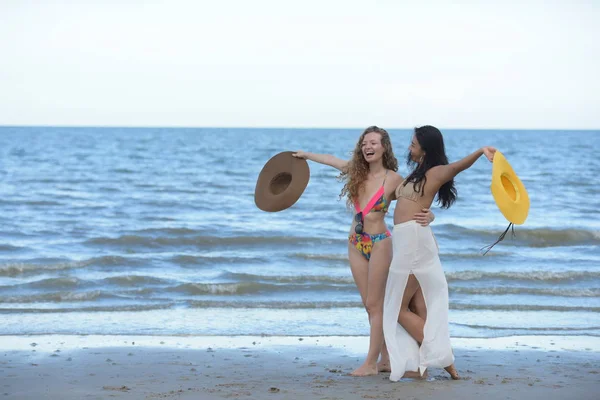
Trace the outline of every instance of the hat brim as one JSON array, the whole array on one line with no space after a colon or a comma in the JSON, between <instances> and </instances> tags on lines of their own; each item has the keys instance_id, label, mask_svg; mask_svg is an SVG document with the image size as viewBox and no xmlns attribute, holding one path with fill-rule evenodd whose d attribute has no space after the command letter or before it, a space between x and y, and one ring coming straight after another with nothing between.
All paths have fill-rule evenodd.
<instances>
[{"instance_id":1,"label":"hat brim","mask_svg":"<svg viewBox=\"0 0 600 400\"><path fill-rule=\"evenodd\" d=\"M310 176L309 166L306 160L297 158L292 156L293 152L287 151L274 156L265 164L258 177L255 192L255 203L259 209L269 212L275 212L284 210L296 203L304 191L308 183Z\"/></svg>"},{"instance_id":2,"label":"hat brim","mask_svg":"<svg viewBox=\"0 0 600 400\"><path fill-rule=\"evenodd\" d=\"M495 201L499 209L506 219L512 223L519 225L525 222L530 208L530 202L528 194L525 187L508 162L504 155L500 152L496 150L493 160L491 190Z\"/></svg>"}]
</instances>

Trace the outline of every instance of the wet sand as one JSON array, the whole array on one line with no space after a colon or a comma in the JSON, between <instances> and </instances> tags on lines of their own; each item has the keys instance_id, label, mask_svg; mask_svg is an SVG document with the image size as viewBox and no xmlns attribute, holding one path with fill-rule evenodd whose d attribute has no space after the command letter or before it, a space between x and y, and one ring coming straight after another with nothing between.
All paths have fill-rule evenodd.
<instances>
[{"instance_id":1,"label":"wet sand","mask_svg":"<svg viewBox=\"0 0 600 400\"><path fill-rule=\"evenodd\" d=\"M388 381L389 373L359 378L347 375L361 364L368 339L364 337L209 337L101 336L4 336L0 337L0 399L229 399L234 398L257 399L457 399L598 399L600 391L600 338L580 337L515 337L492 339L453 339L457 367L463 379L453 382L442 369L431 369L427 380Z\"/></svg>"}]
</instances>

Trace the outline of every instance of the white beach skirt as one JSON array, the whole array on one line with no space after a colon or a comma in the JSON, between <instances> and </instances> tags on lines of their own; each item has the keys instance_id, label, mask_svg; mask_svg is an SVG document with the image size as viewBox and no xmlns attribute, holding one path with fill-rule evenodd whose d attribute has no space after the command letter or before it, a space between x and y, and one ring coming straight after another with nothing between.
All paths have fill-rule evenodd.
<instances>
[{"instance_id":1,"label":"white beach skirt","mask_svg":"<svg viewBox=\"0 0 600 400\"><path fill-rule=\"evenodd\" d=\"M440 263L438 246L430 227L424 227L412 220L394 226L392 237L393 245L393 257L386 286L384 304L383 325L385 340L390 357L391 369L390 380L397 381L408 371L420 371L421 376L428 367L446 367L454 363L454 358L450 343L448 321L448 288L446 279ZM414 274L421 286L427 309L427 317L424 328L424 339L421 347L398 322L399 313L406 284L410 273Z\"/></svg>"}]
</instances>

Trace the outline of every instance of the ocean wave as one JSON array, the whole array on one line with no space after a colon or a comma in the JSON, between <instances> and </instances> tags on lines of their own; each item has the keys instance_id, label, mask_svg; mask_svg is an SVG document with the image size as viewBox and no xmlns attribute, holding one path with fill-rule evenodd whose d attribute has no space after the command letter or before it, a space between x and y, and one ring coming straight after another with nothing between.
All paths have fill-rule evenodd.
<instances>
[{"instance_id":1,"label":"ocean wave","mask_svg":"<svg viewBox=\"0 0 600 400\"><path fill-rule=\"evenodd\" d=\"M476 329L501 330L506 330L513 331L517 330L522 331L584 331L590 331L599 330L600 326L582 327L515 327L511 327L492 325L466 324L451 322L451 325L461 326Z\"/></svg>"},{"instance_id":2,"label":"ocean wave","mask_svg":"<svg viewBox=\"0 0 600 400\"><path fill-rule=\"evenodd\" d=\"M186 303L191 307L202 308L257 308L280 309L304 309L358 308L363 309L364 307L360 301L309 301L305 302L297 301L240 301L218 300L191 300ZM499 311L566 311L593 312L600 312L600 307L578 307L560 306L516 305L506 305L456 304L450 303L450 310L476 310Z\"/></svg>"},{"instance_id":3,"label":"ocean wave","mask_svg":"<svg viewBox=\"0 0 600 400\"><path fill-rule=\"evenodd\" d=\"M29 206L62 206L63 203L51 200L0 200L0 205L15 205L20 206L24 205Z\"/></svg>"},{"instance_id":4,"label":"ocean wave","mask_svg":"<svg viewBox=\"0 0 600 400\"><path fill-rule=\"evenodd\" d=\"M296 275L292 276L266 275L260 275L244 273L227 272L221 275L222 278L236 280L242 282L266 282L289 283L301 284L310 283L316 283L323 284L327 283L332 284L350 284L354 285L354 280L350 275L346 276L311 275Z\"/></svg>"},{"instance_id":5,"label":"ocean wave","mask_svg":"<svg viewBox=\"0 0 600 400\"><path fill-rule=\"evenodd\" d=\"M556 283L567 282L572 282L578 280L591 280L600 279L600 271L565 271L559 272L543 270L525 271L509 271L489 272L477 270L464 270L466 271L446 272L446 277L449 282L454 281L500 280L539 281Z\"/></svg>"},{"instance_id":6,"label":"ocean wave","mask_svg":"<svg viewBox=\"0 0 600 400\"><path fill-rule=\"evenodd\" d=\"M201 187L205 187L215 189L230 189L231 187L231 183L227 182L228 183L221 183L217 181L214 181L210 182L196 182L197 184L203 186Z\"/></svg>"},{"instance_id":7,"label":"ocean wave","mask_svg":"<svg viewBox=\"0 0 600 400\"><path fill-rule=\"evenodd\" d=\"M256 302L234 301L192 300L187 303L190 308L241 308L258 309L262 308L271 309L324 309L347 308L356 308L365 309L361 302L347 302L325 301L290 302L280 301L260 301Z\"/></svg>"},{"instance_id":8,"label":"ocean wave","mask_svg":"<svg viewBox=\"0 0 600 400\"><path fill-rule=\"evenodd\" d=\"M556 296L565 297L600 297L600 288L555 288L557 287L545 288L517 287L498 286L494 287L463 287L452 285L449 289L451 293L460 293L476 295L505 295L509 294L524 295Z\"/></svg>"},{"instance_id":9,"label":"ocean wave","mask_svg":"<svg viewBox=\"0 0 600 400\"><path fill-rule=\"evenodd\" d=\"M69 289L79 289L87 287L96 286L112 285L124 287L139 287L145 285L166 285L173 282L171 280L149 276L137 275L123 275L105 278L99 281L86 280L73 277L62 277L50 278L13 285L0 286L0 289L24 288L48 290Z\"/></svg>"},{"instance_id":10,"label":"ocean wave","mask_svg":"<svg viewBox=\"0 0 600 400\"><path fill-rule=\"evenodd\" d=\"M167 190L169 194L173 195L174 194L184 194L197 195L204 194L204 188L200 189L201 190L189 189L185 189L177 187L178 188L174 187L167 188L161 187L158 191L163 192ZM204 208L204 205L201 207Z\"/></svg>"},{"instance_id":11,"label":"ocean wave","mask_svg":"<svg viewBox=\"0 0 600 400\"><path fill-rule=\"evenodd\" d=\"M512 244L522 246L524 243L530 247L542 248L547 247L570 246L596 244L600 244L600 231L570 228L566 229L537 228L529 229L522 227L516 227L514 240L512 240L510 232L502 243L508 245ZM446 235L454 238L462 236L480 238L487 240L496 239L503 231L474 229L467 228L452 224L440 225L438 229L441 233L435 233L441 236Z\"/></svg>"},{"instance_id":12,"label":"ocean wave","mask_svg":"<svg viewBox=\"0 0 600 400\"><path fill-rule=\"evenodd\" d=\"M0 308L0 313L18 313L22 312L27 313L39 312L44 313L53 312L58 313L83 311L87 312L94 311L112 312L133 311L140 311L166 309L177 307L184 305L190 308L198 308L202 309L209 308L253 309L271 309L275 310L280 309L286 310L303 309L316 309L357 308L364 309L363 305L359 302L337 302L333 301L311 302L294 302L272 301L247 302L243 301L194 300L183 302L165 302L150 304L86 306L79 306L71 304L67 307L9 308ZM44 301L43 299L39 301L24 301L21 303L36 303ZM61 301L50 298L46 301L57 302ZM12 303L9 301L0 301L0 303Z\"/></svg>"},{"instance_id":13,"label":"ocean wave","mask_svg":"<svg viewBox=\"0 0 600 400\"><path fill-rule=\"evenodd\" d=\"M161 216L157 216L157 215L152 214L150 215L144 215L137 218L142 221L150 221L154 222L158 221L163 222L172 222L177 221L177 219L172 217Z\"/></svg>"},{"instance_id":14,"label":"ocean wave","mask_svg":"<svg viewBox=\"0 0 600 400\"><path fill-rule=\"evenodd\" d=\"M121 191L122 190L116 187L101 186L97 188L97 191L101 192L116 193L120 193Z\"/></svg>"},{"instance_id":15,"label":"ocean wave","mask_svg":"<svg viewBox=\"0 0 600 400\"><path fill-rule=\"evenodd\" d=\"M102 281L109 284L116 285L124 287L128 287L132 286L137 287L141 285L163 285L172 282L172 280L154 277L150 276L136 275L123 275L121 276L116 276L103 279Z\"/></svg>"},{"instance_id":16,"label":"ocean wave","mask_svg":"<svg viewBox=\"0 0 600 400\"><path fill-rule=\"evenodd\" d=\"M111 255L95 257L84 261L86 265L99 266L136 266L143 265L149 261L138 258Z\"/></svg>"},{"instance_id":17,"label":"ocean wave","mask_svg":"<svg viewBox=\"0 0 600 400\"><path fill-rule=\"evenodd\" d=\"M5 244L0 244L0 251L5 252L15 252L24 250L25 248L22 247Z\"/></svg>"},{"instance_id":18,"label":"ocean wave","mask_svg":"<svg viewBox=\"0 0 600 400\"><path fill-rule=\"evenodd\" d=\"M67 302L84 302L102 299L115 298L119 296L98 290L82 292L74 292L68 291L29 295L11 296L0 296L0 303L31 303L50 302L54 303Z\"/></svg>"},{"instance_id":19,"label":"ocean wave","mask_svg":"<svg viewBox=\"0 0 600 400\"><path fill-rule=\"evenodd\" d=\"M145 301L141 304L79 305L75 304L108 299L123 299L122 296L100 291L90 291L88 292L61 292L38 295L10 296L0 296L0 304L20 304L49 303L53 304L68 303L66 307L54 306L34 307L41 312L48 312L49 308L55 312L92 311L118 312L123 311L135 311L181 307L198 308L253 309L292 309L340 309L355 308L363 310L364 307L360 301L285 301L278 300L268 301L226 300L195 300L151 299L152 305ZM485 304L458 304L450 303L450 310L466 311L517 312L575 312L600 313L600 307L578 307L551 305L541 305L507 304L503 305ZM14 313L32 311L33 307L19 307L15 308L5 307L0 309L0 312L10 312ZM464 325L471 327L487 327L476 325ZM503 327L492 327L501 329Z\"/></svg>"},{"instance_id":20,"label":"ocean wave","mask_svg":"<svg viewBox=\"0 0 600 400\"><path fill-rule=\"evenodd\" d=\"M550 305L519 304L457 304L451 302L449 306L450 310L478 310L501 311L561 311L565 312L569 311L590 312L600 312L600 307L572 306Z\"/></svg>"},{"instance_id":21,"label":"ocean wave","mask_svg":"<svg viewBox=\"0 0 600 400\"><path fill-rule=\"evenodd\" d=\"M146 299L151 298L155 300L168 300L168 298L160 297L156 297L157 292L163 291L163 288L154 286L155 287L141 287L133 289L119 291L119 296L130 298L138 298L141 296Z\"/></svg>"},{"instance_id":22,"label":"ocean wave","mask_svg":"<svg viewBox=\"0 0 600 400\"><path fill-rule=\"evenodd\" d=\"M66 262L44 264L22 263L14 263L0 264L0 276L13 277L24 275L31 275L42 274L50 272L60 271L81 268L90 264L90 261L72 261Z\"/></svg>"},{"instance_id":23,"label":"ocean wave","mask_svg":"<svg viewBox=\"0 0 600 400\"><path fill-rule=\"evenodd\" d=\"M44 279L37 281L29 282L24 284L18 286L24 287L40 289L70 289L83 286L86 281L79 279L75 277L58 277L56 278L52 278Z\"/></svg>"},{"instance_id":24,"label":"ocean wave","mask_svg":"<svg viewBox=\"0 0 600 400\"><path fill-rule=\"evenodd\" d=\"M245 282L241 283L185 283L166 289L168 291L192 295L204 295L208 294L215 295L227 295L250 294L266 292L266 293L303 291L310 290L316 291L333 290L341 290L352 291L356 290L353 286L347 285L331 286L333 285L315 283L299 284L284 284L284 285L269 283Z\"/></svg>"},{"instance_id":25,"label":"ocean wave","mask_svg":"<svg viewBox=\"0 0 600 400\"><path fill-rule=\"evenodd\" d=\"M440 253L439 256L442 261L442 263L446 260L450 259L455 260L462 260L481 259L483 255L479 252L473 252L469 253ZM502 251L499 249L494 248L494 251L486 254L485 256L487 259L497 257L501 257L510 256L511 254L510 252Z\"/></svg>"},{"instance_id":26,"label":"ocean wave","mask_svg":"<svg viewBox=\"0 0 600 400\"><path fill-rule=\"evenodd\" d=\"M63 203L55 201L45 200L33 200L29 201L24 201L21 203L25 205L36 206L61 206L64 204Z\"/></svg>"},{"instance_id":27,"label":"ocean wave","mask_svg":"<svg viewBox=\"0 0 600 400\"><path fill-rule=\"evenodd\" d=\"M166 235L170 236L185 235L200 235L203 231L187 228L182 227L178 228L151 228L140 230L133 232L133 234L150 235L160 235L158 236Z\"/></svg>"},{"instance_id":28,"label":"ocean wave","mask_svg":"<svg viewBox=\"0 0 600 400\"><path fill-rule=\"evenodd\" d=\"M337 261L341 261L348 262L348 256L345 254L323 254L301 253L294 253L289 256L296 258L310 260L314 260Z\"/></svg>"},{"instance_id":29,"label":"ocean wave","mask_svg":"<svg viewBox=\"0 0 600 400\"><path fill-rule=\"evenodd\" d=\"M202 265L227 264L254 263L262 262L265 260L260 257L251 257L253 258L245 257L209 256L196 255L178 255L173 257L169 260L173 263L177 265Z\"/></svg>"},{"instance_id":30,"label":"ocean wave","mask_svg":"<svg viewBox=\"0 0 600 400\"><path fill-rule=\"evenodd\" d=\"M50 261L45 263L39 262L25 262L0 264L0 276L4 276L13 277L21 275L31 275L44 274L50 272L56 272L84 268L90 266L136 266L143 265L148 261L137 258L118 256L111 256L106 256L94 257L89 259L76 261L66 261L62 262Z\"/></svg>"},{"instance_id":31,"label":"ocean wave","mask_svg":"<svg viewBox=\"0 0 600 400\"><path fill-rule=\"evenodd\" d=\"M314 237L272 236L241 236L223 237L199 235L178 237L151 237L136 235L123 235L116 238L102 237L85 240L84 244L98 246L116 246L129 247L134 246L141 247L154 248L176 246L213 247L232 245L254 245L261 246L284 245L299 245L346 242L342 240L332 239L322 239Z\"/></svg>"},{"instance_id":32,"label":"ocean wave","mask_svg":"<svg viewBox=\"0 0 600 400\"><path fill-rule=\"evenodd\" d=\"M126 168L116 168L111 171L118 174L135 174L139 172L139 171L134 170Z\"/></svg>"},{"instance_id":33,"label":"ocean wave","mask_svg":"<svg viewBox=\"0 0 600 400\"><path fill-rule=\"evenodd\" d=\"M143 305L98 306L80 307L31 308L0 308L0 313L10 314L35 313L62 313L85 312L128 312L147 311L168 309L173 308L174 304L145 304Z\"/></svg>"}]
</instances>

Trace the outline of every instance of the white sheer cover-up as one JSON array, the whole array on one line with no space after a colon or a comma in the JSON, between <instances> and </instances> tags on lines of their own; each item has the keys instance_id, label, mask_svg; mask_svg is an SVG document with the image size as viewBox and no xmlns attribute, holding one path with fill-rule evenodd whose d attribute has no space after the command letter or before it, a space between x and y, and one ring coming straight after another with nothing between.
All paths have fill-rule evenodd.
<instances>
[{"instance_id":1,"label":"white sheer cover-up","mask_svg":"<svg viewBox=\"0 0 600 400\"><path fill-rule=\"evenodd\" d=\"M401 379L406 371L420 371L421 376L429 366L442 368L453 364L454 360L449 337L448 314L448 286L440 261L437 243L429 226L424 227L412 220L394 226L392 237L393 245L393 257L386 286L384 302L383 327L385 339L390 358L391 369L390 380L397 381ZM427 309L427 316L424 328L424 339L421 347L398 322L399 313L406 284L411 273L417 278L422 289Z\"/></svg>"}]
</instances>

